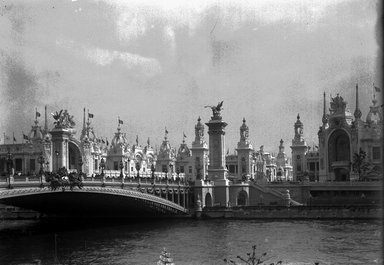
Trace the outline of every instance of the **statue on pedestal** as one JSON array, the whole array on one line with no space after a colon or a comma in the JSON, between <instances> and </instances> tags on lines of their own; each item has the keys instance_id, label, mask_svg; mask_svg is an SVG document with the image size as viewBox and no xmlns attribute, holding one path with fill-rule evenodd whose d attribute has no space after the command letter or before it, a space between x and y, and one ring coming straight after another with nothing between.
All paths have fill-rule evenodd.
<instances>
[{"instance_id":1,"label":"statue on pedestal","mask_svg":"<svg viewBox=\"0 0 384 265\"><path fill-rule=\"evenodd\" d=\"M216 105L218 106L205 106L205 108L210 107L212 111L213 115L211 118L214 120L221 120L221 115L220 111L222 110L223 101L220 102Z\"/></svg>"},{"instance_id":2,"label":"statue on pedestal","mask_svg":"<svg viewBox=\"0 0 384 265\"><path fill-rule=\"evenodd\" d=\"M54 125L55 123L55 128L72 128L75 126L74 117L70 115L69 114L67 110L60 110L60 112L52 113L51 114L55 120Z\"/></svg>"}]
</instances>

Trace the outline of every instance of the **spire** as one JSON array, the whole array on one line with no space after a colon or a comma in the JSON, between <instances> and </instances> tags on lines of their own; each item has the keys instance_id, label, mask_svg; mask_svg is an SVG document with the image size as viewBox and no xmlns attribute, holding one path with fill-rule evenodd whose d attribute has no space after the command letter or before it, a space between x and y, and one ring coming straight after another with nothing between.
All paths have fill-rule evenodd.
<instances>
[{"instance_id":1,"label":"spire","mask_svg":"<svg viewBox=\"0 0 384 265\"><path fill-rule=\"evenodd\" d=\"M297 118L297 119L294 125L294 131L295 135L294 137L294 141L298 143L303 141L303 124L300 120L300 116L298 113Z\"/></svg>"},{"instance_id":2,"label":"spire","mask_svg":"<svg viewBox=\"0 0 384 265\"><path fill-rule=\"evenodd\" d=\"M359 110L359 105L358 90L358 84L356 84L356 106L354 114L355 119L360 119L362 115L362 113L360 109Z\"/></svg>"},{"instance_id":3,"label":"spire","mask_svg":"<svg viewBox=\"0 0 384 265\"><path fill-rule=\"evenodd\" d=\"M324 90L323 97L323 115L322 120L323 124L326 124L328 120L327 121L326 108L326 94Z\"/></svg>"},{"instance_id":4,"label":"spire","mask_svg":"<svg viewBox=\"0 0 384 265\"><path fill-rule=\"evenodd\" d=\"M283 144L284 142L281 138L279 148L279 153L283 153L284 151L284 145Z\"/></svg>"},{"instance_id":5,"label":"spire","mask_svg":"<svg viewBox=\"0 0 384 265\"><path fill-rule=\"evenodd\" d=\"M243 143L248 143L249 131L249 129L247 125L246 126L246 122L245 118L243 118L243 122L240 128L240 142Z\"/></svg>"},{"instance_id":6,"label":"spire","mask_svg":"<svg viewBox=\"0 0 384 265\"><path fill-rule=\"evenodd\" d=\"M48 133L48 126L47 111L47 107L45 104L45 117L44 132L45 134Z\"/></svg>"},{"instance_id":7,"label":"spire","mask_svg":"<svg viewBox=\"0 0 384 265\"><path fill-rule=\"evenodd\" d=\"M86 122L85 119L86 121L85 114L86 110L84 106L83 113L83 130L85 130L86 126Z\"/></svg>"},{"instance_id":8,"label":"spire","mask_svg":"<svg viewBox=\"0 0 384 265\"><path fill-rule=\"evenodd\" d=\"M185 140L186 136L184 132L183 133L183 138L182 143L185 144Z\"/></svg>"},{"instance_id":9,"label":"spire","mask_svg":"<svg viewBox=\"0 0 384 265\"><path fill-rule=\"evenodd\" d=\"M168 131L166 127L165 128L165 135L164 139L167 140Z\"/></svg>"}]
</instances>

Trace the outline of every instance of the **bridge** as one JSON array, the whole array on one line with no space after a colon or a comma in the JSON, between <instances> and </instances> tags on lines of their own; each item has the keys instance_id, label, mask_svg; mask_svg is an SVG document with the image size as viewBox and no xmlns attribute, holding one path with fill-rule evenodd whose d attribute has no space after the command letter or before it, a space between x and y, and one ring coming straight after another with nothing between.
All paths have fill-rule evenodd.
<instances>
[{"instance_id":1,"label":"bridge","mask_svg":"<svg viewBox=\"0 0 384 265\"><path fill-rule=\"evenodd\" d=\"M50 187L50 184L37 177L33 178L25 177L12 180L0 180L0 203L37 211L46 214L56 216L99 217L122 217L126 218L145 217L157 217L180 216L188 215L190 207L193 201L193 193L188 183L177 181L142 179L136 179L120 180L112 178L85 178L82 182L82 188L59 187L56 191Z\"/></svg>"}]
</instances>

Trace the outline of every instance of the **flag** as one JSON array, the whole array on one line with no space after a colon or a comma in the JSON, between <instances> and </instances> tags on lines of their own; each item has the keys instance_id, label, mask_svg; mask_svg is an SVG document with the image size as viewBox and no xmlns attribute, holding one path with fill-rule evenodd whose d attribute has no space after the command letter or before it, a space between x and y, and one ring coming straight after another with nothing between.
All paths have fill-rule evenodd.
<instances>
[{"instance_id":1,"label":"flag","mask_svg":"<svg viewBox=\"0 0 384 265\"><path fill-rule=\"evenodd\" d=\"M187 138L187 137L183 131L183 137L186 138Z\"/></svg>"},{"instance_id":2,"label":"flag","mask_svg":"<svg viewBox=\"0 0 384 265\"><path fill-rule=\"evenodd\" d=\"M23 133L23 139L25 140L29 140L29 137Z\"/></svg>"},{"instance_id":3,"label":"flag","mask_svg":"<svg viewBox=\"0 0 384 265\"><path fill-rule=\"evenodd\" d=\"M107 146L109 146L109 142L106 138L106 142Z\"/></svg>"},{"instance_id":4,"label":"flag","mask_svg":"<svg viewBox=\"0 0 384 265\"><path fill-rule=\"evenodd\" d=\"M36 113L36 118L41 116L41 115L37 110Z\"/></svg>"},{"instance_id":5,"label":"flag","mask_svg":"<svg viewBox=\"0 0 384 265\"><path fill-rule=\"evenodd\" d=\"M103 140L102 138L102 143L105 144L104 138Z\"/></svg>"},{"instance_id":6,"label":"flag","mask_svg":"<svg viewBox=\"0 0 384 265\"><path fill-rule=\"evenodd\" d=\"M88 113L88 118L94 118L94 114Z\"/></svg>"},{"instance_id":7,"label":"flag","mask_svg":"<svg viewBox=\"0 0 384 265\"><path fill-rule=\"evenodd\" d=\"M168 131L166 127L165 128L165 133L168 134Z\"/></svg>"},{"instance_id":8,"label":"flag","mask_svg":"<svg viewBox=\"0 0 384 265\"><path fill-rule=\"evenodd\" d=\"M13 141L16 142L17 142L17 141L14 135L13 136Z\"/></svg>"},{"instance_id":9,"label":"flag","mask_svg":"<svg viewBox=\"0 0 384 265\"><path fill-rule=\"evenodd\" d=\"M381 88L374 86L376 92L381 92Z\"/></svg>"},{"instance_id":10,"label":"flag","mask_svg":"<svg viewBox=\"0 0 384 265\"><path fill-rule=\"evenodd\" d=\"M118 120L118 124L123 124L123 121L119 119Z\"/></svg>"}]
</instances>

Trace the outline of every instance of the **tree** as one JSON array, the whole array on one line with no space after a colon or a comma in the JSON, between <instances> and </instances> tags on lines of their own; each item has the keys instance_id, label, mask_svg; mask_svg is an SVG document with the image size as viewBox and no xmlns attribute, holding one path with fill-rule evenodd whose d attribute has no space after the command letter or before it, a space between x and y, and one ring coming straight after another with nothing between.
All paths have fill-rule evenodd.
<instances>
[{"instance_id":1,"label":"tree","mask_svg":"<svg viewBox=\"0 0 384 265\"><path fill-rule=\"evenodd\" d=\"M256 252L256 245L253 245L252 248L252 253L247 253L247 257L246 258L240 257L242 256L237 256L237 260L238 259L242 262L248 265L262 265L266 263L263 263L267 260L266 257L267 253L266 252L261 255L262 256L257 257ZM238 264L238 263L232 260L224 259L223 261L227 263L225 264ZM277 263L270 263L270 265L275 265L282 264L282 261L278 261Z\"/></svg>"},{"instance_id":2,"label":"tree","mask_svg":"<svg viewBox=\"0 0 384 265\"><path fill-rule=\"evenodd\" d=\"M353 157L353 164L352 162L353 171L359 175L359 181L365 180L366 179L365 174L368 170L369 168L369 164L366 160L366 152L364 151L360 148L359 153L355 153Z\"/></svg>"}]
</instances>

